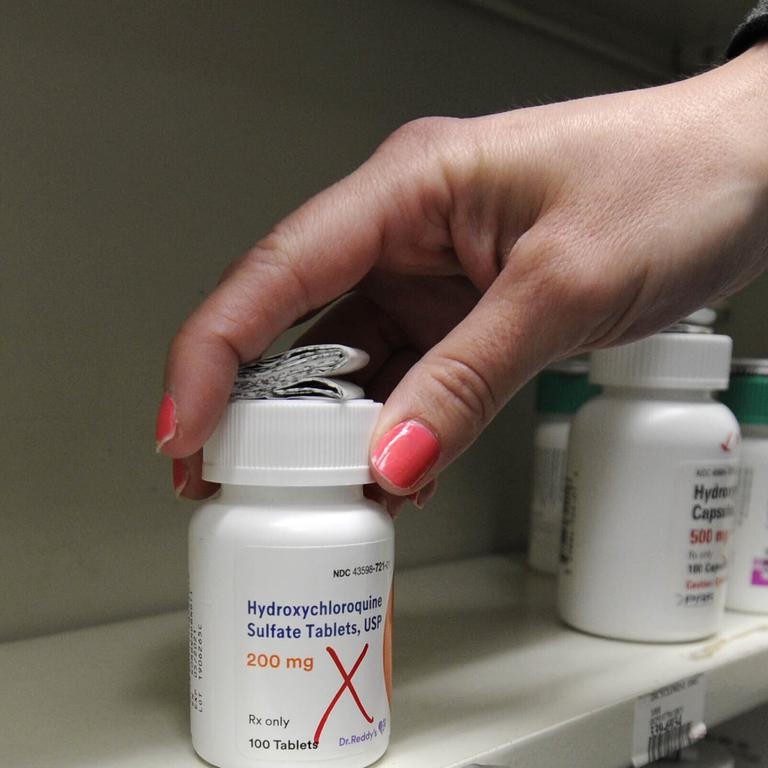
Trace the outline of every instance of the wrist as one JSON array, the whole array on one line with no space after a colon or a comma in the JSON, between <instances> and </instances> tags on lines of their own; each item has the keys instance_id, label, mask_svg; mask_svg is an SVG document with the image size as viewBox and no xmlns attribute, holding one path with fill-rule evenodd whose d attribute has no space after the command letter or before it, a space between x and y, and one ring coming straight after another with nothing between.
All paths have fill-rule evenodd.
<instances>
[{"instance_id":1,"label":"wrist","mask_svg":"<svg viewBox=\"0 0 768 768\"><path fill-rule=\"evenodd\" d=\"M749 121L764 136L768 137L768 75L768 39L759 42L735 58L708 74L719 75L718 80L722 80L723 96L726 101L731 103L740 115L749 113L755 117Z\"/></svg>"},{"instance_id":2,"label":"wrist","mask_svg":"<svg viewBox=\"0 0 768 768\"><path fill-rule=\"evenodd\" d=\"M733 71L746 81L754 80L756 84L761 84L762 88L761 92L765 101L766 87L766 78L768 78L768 38L756 43L741 54L723 65L720 69Z\"/></svg>"},{"instance_id":3,"label":"wrist","mask_svg":"<svg viewBox=\"0 0 768 768\"><path fill-rule=\"evenodd\" d=\"M742 157L744 174L752 178L763 192L768 194L768 39L754 45L743 53L720 67L702 76L703 82L702 97L714 106L713 116L717 129L725 136L730 137L730 144L737 156Z\"/></svg>"},{"instance_id":4,"label":"wrist","mask_svg":"<svg viewBox=\"0 0 768 768\"><path fill-rule=\"evenodd\" d=\"M735 184L751 192L752 208L750 213L742 224L747 233L741 255L746 263L751 263L751 269L747 270L753 276L765 270L768 265L768 151L768 40L761 40L720 68L726 76L724 87L730 91L724 95L725 112L721 112L719 129L731 137L730 144L734 157L738 158L738 179Z\"/></svg>"}]
</instances>

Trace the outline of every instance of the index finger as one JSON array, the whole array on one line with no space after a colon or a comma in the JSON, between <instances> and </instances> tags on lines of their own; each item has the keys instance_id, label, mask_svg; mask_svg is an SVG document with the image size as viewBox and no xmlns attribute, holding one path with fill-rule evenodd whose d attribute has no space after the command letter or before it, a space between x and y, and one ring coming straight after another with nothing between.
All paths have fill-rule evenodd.
<instances>
[{"instance_id":1,"label":"index finger","mask_svg":"<svg viewBox=\"0 0 768 768\"><path fill-rule=\"evenodd\" d=\"M225 273L225 278L184 324L172 341L166 364L165 389L156 434L158 449L172 457L187 457L199 449L212 433L228 400L238 364L258 358L272 341L298 318L346 293L365 275L377 258L381 247L381 224L375 213L382 210L381 189L359 178L360 170L316 196L281 223Z\"/></svg>"}]
</instances>

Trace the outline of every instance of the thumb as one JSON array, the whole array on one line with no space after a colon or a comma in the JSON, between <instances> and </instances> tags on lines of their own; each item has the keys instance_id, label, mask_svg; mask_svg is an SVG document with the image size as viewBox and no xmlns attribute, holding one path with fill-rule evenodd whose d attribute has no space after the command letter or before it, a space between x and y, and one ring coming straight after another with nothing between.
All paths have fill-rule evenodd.
<instances>
[{"instance_id":1,"label":"thumb","mask_svg":"<svg viewBox=\"0 0 768 768\"><path fill-rule=\"evenodd\" d=\"M470 314L408 371L386 402L372 440L371 464L376 482L386 490L397 495L410 494L427 483L471 445L478 435L514 393L537 371L557 357L564 356L578 345L578 340L563 332L561 317L529 279L517 279L502 272Z\"/></svg>"}]
</instances>

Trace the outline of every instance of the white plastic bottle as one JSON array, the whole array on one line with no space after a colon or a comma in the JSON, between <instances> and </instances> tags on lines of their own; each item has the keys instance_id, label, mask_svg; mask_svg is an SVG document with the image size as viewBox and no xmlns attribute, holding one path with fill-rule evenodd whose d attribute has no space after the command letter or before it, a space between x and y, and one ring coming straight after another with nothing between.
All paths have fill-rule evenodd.
<instances>
[{"instance_id":1,"label":"white plastic bottle","mask_svg":"<svg viewBox=\"0 0 768 768\"><path fill-rule=\"evenodd\" d=\"M565 487L568 437L574 414L585 402L599 392L599 388L588 382L589 363L583 359L571 359L548 367L537 376L536 397L537 421L534 436L533 475L529 533L528 562L530 567L543 573L556 574L558 570L563 503Z\"/></svg>"},{"instance_id":2,"label":"white plastic bottle","mask_svg":"<svg viewBox=\"0 0 768 768\"><path fill-rule=\"evenodd\" d=\"M730 574L726 607L733 610L764 613L768 613L768 359L734 360L729 391L722 396L723 402L732 409L741 424L742 440L738 511L730 567Z\"/></svg>"},{"instance_id":3,"label":"white plastic bottle","mask_svg":"<svg viewBox=\"0 0 768 768\"><path fill-rule=\"evenodd\" d=\"M220 768L296 768L315 762L326 768L364 768L386 751L390 732L391 627L393 556L393 523L384 510L363 497L362 485L371 481L367 461L370 437L381 406L371 401L253 400L233 402L204 450L204 478L222 483L221 495L201 507L192 518L189 541L191 722L193 746L201 757Z\"/></svg>"},{"instance_id":4,"label":"white plastic bottle","mask_svg":"<svg viewBox=\"0 0 768 768\"><path fill-rule=\"evenodd\" d=\"M731 348L730 337L700 333L662 333L628 345L592 353L590 380L604 386L603 393L590 401L577 413L571 430L558 596L559 613L563 620L577 629L613 638L640 641L689 641L716 633L724 611L727 549L733 521L738 470L739 426L730 410L712 398L712 391L727 388Z\"/></svg>"}]
</instances>

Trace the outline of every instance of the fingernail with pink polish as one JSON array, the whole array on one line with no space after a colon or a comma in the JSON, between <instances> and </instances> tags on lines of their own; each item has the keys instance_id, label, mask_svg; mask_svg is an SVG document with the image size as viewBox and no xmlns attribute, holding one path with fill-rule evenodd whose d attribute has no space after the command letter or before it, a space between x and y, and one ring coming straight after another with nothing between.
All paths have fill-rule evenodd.
<instances>
[{"instance_id":1,"label":"fingernail with pink polish","mask_svg":"<svg viewBox=\"0 0 768 768\"><path fill-rule=\"evenodd\" d=\"M172 397L166 393L162 398L156 422L156 451L159 452L165 444L175 436L177 425L176 410L176 406Z\"/></svg>"},{"instance_id":2,"label":"fingernail with pink polish","mask_svg":"<svg viewBox=\"0 0 768 768\"><path fill-rule=\"evenodd\" d=\"M179 498L184 490L189 480L189 470L186 461L183 459L176 459L175 457L172 461L172 476L174 491L177 498Z\"/></svg>"},{"instance_id":3,"label":"fingernail with pink polish","mask_svg":"<svg viewBox=\"0 0 768 768\"><path fill-rule=\"evenodd\" d=\"M404 489L413 486L429 471L436 461L440 452L439 442L433 432L416 420L407 420L397 425L383 436L373 453L372 462L377 471L396 487Z\"/></svg>"}]
</instances>

